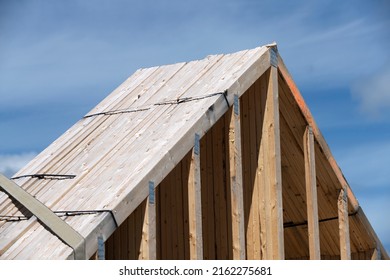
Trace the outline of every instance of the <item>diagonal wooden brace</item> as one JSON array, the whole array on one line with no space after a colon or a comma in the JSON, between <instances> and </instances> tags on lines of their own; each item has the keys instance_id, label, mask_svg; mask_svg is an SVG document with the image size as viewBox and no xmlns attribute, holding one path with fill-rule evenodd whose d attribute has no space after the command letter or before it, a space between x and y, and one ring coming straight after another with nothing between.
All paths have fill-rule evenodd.
<instances>
[{"instance_id":1,"label":"diagonal wooden brace","mask_svg":"<svg viewBox=\"0 0 390 280\"><path fill-rule=\"evenodd\" d=\"M4 176L5 175L0 174L0 188L4 190L9 195L20 203L51 231L55 235L74 250L74 259L86 259L85 240L77 231L59 217L42 203L15 183Z\"/></svg>"}]
</instances>

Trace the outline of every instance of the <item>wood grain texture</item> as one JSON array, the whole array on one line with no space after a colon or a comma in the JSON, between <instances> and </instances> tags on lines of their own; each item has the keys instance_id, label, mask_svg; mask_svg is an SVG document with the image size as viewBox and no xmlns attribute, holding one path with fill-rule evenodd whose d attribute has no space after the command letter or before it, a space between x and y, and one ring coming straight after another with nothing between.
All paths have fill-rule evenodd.
<instances>
[{"instance_id":1,"label":"wood grain texture","mask_svg":"<svg viewBox=\"0 0 390 280\"><path fill-rule=\"evenodd\" d=\"M314 138L311 127L309 125L305 131L303 142L304 142L305 171L306 191L307 214L308 224L308 235L309 243L310 259L315 260L319 260L321 255L320 248L320 236L319 232L318 211L317 189L316 178L315 153L314 155Z\"/></svg>"},{"instance_id":2,"label":"wood grain texture","mask_svg":"<svg viewBox=\"0 0 390 280\"><path fill-rule=\"evenodd\" d=\"M348 207L347 192L344 188L340 190L338 202L339 216L338 214L339 223L339 227L340 249L340 255L342 260L350 260L351 258L350 239L349 230L349 226Z\"/></svg>"},{"instance_id":3,"label":"wood grain texture","mask_svg":"<svg viewBox=\"0 0 390 280\"><path fill-rule=\"evenodd\" d=\"M188 184L188 195L189 217L190 259L196 259L200 260L203 259L202 218L201 195L201 188L200 165L200 150L199 135L195 135L195 145L198 148L193 148L191 157L191 161L189 169Z\"/></svg>"}]
</instances>

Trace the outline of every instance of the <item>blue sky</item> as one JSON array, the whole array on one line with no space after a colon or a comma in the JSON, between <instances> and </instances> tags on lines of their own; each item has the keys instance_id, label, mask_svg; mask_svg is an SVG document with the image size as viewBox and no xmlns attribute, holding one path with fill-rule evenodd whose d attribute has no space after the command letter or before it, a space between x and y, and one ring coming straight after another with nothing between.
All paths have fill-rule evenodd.
<instances>
[{"instance_id":1,"label":"blue sky","mask_svg":"<svg viewBox=\"0 0 390 280\"><path fill-rule=\"evenodd\" d=\"M390 2L385 0L306 1L206 0L187 1L183 0L162 1L102 0L91 1L73 0L0 0L0 171L10 176L46 147L99 102L138 68L200 59L210 54L227 53L250 48L276 41L281 54L310 108L336 159L363 208L386 248L390 252L390 115Z\"/></svg>"}]
</instances>

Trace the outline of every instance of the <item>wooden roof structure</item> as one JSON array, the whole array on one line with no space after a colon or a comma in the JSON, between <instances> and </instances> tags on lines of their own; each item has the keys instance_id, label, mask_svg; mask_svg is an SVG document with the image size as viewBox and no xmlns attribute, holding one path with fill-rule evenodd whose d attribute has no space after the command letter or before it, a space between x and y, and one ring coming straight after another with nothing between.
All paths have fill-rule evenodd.
<instances>
[{"instance_id":1,"label":"wooden roof structure","mask_svg":"<svg viewBox=\"0 0 390 280\"><path fill-rule=\"evenodd\" d=\"M105 99L9 180L0 175L0 259L68 259L91 258L124 259L388 259L388 255L370 224L333 157L298 89L282 61L275 44L224 55L211 55L202 60L138 70Z\"/></svg>"}]
</instances>

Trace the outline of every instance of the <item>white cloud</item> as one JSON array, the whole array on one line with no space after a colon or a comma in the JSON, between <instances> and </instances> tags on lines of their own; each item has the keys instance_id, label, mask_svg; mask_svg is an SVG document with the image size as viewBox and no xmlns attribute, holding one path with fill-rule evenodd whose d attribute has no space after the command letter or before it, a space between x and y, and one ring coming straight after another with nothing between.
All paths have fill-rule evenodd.
<instances>
[{"instance_id":1,"label":"white cloud","mask_svg":"<svg viewBox=\"0 0 390 280\"><path fill-rule=\"evenodd\" d=\"M6 176L10 177L14 174L24 166L37 155L35 152L28 152L26 153L16 154L0 155L0 173L4 174Z\"/></svg>"},{"instance_id":2,"label":"white cloud","mask_svg":"<svg viewBox=\"0 0 390 280\"><path fill-rule=\"evenodd\" d=\"M372 117L377 117L381 115L384 111L390 109L390 67L386 67L373 75L354 84L351 91L353 96L358 99L361 103L361 108L363 112L368 114Z\"/></svg>"}]
</instances>

